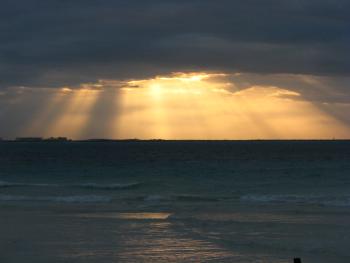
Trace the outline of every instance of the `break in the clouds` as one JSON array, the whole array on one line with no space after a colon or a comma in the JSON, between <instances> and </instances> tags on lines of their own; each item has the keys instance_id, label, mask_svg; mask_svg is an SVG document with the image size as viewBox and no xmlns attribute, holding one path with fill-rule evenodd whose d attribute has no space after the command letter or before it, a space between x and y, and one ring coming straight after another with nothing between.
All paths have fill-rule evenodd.
<instances>
[{"instance_id":1,"label":"break in the clouds","mask_svg":"<svg viewBox=\"0 0 350 263\"><path fill-rule=\"evenodd\" d=\"M265 74L296 74L326 76L333 78L350 75L350 62L348 48L350 44L349 19L350 2L346 0L264 0L247 0L243 1L221 0L127 0L103 0L99 1L87 0L2 0L0 8L0 87L15 86L54 86L73 85L104 79L142 78L177 71L202 71L245 72Z\"/></svg>"},{"instance_id":2,"label":"break in the clouds","mask_svg":"<svg viewBox=\"0 0 350 263\"><path fill-rule=\"evenodd\" d=\"M227 0L53 0L1 0L0 8L0 136L8 137L23 136L66 136L74 138L106 137L111 138L203 138L350 138L350 119L347 113L350 107L350 56L348 50L350 43L350 2L346 0L247 0L243 1Z\"/></svg>"}]
</instances>

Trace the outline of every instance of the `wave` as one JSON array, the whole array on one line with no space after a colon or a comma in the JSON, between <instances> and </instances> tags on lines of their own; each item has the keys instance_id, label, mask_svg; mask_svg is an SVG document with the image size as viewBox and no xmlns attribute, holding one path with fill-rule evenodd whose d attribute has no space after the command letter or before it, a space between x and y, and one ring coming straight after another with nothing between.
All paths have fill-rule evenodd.
<instances>
[{"instance_id":1,"label":"wave","mask_svg":"<svg viewBox=\"0 0 350 263\"><path fill-rule=\"evenodd\" d=\"M103 184L89 183L85 183L87 184L83 184L73 185L76 187L92 189L111 190L118 190L129 189L133 189L138 187L142 184L140 183L135 183L117 184Z\"/></svg>"},{"instance_id":2,"label":"wave","mask_svg":"<svg viewBox=\"0 0 350 263\"><path fill-rule=\"evenodd\" d=\"M267 203L280 203L301 204L321 205L326 206L350 207L350 196L341 196L319 195L262 195L251 194L247 195L240 196L240 202Z\"/></svg>"},{"instance_id":3,"label":"wave","mask_svg":"<svg viewBox=\"0 0 350 263\"><path fill-rule=\"evenodd\" d=\"M0 195L0 201L13 201L34 202L48 202L69 203L104 203L111 202L112 198L108 196L87 195L77 196L31 196L9 195Z\"/></svg>"},{"instance_id":4,"label":"wave","mask_svg":"<svg viewBox=\"0 0 350 263\"><path fill-rule=\"evenodd\" d=\"M149 195L141 198L147 202L167 202L171 201L186 202L216 202L221 200L220 198L216 197L212 197L193 195L172 195L168 196L156 195Z\"/></svg>"},{"instance_id":5,"label":"wave","mask_svg":"<svg viewBox=\"0 0 350 263\"><path fill-rule=\"evenodd\" d=\"M137 187L141 185L141 183L136 183L114 184L100 184L96 183L72 184L58 184L36 183L16 183L10 182L0 181L0 188L19 187L68 187L85 188L90 189L111 190L115 190L132 189Z\"/></svg>"},{"instance_id":6,"label":"wave","mask_svg":"<svg viewBox=\"0 0 350 263\"><path fill-rule=\"evenodd\" d=\"M146 202L155 202L170 201L174 200L174 199L168 196L156 195L147 195L149 196L142 197L140 198ZM138 199L140 199L139 197Z\"/></svg>"},{"instance_id":7,"label":"wave","mask_svg":"<svg viewBox=\"0 0 350 263\"><path fill-rule=\"evenodd\" d=\"M0 188L11 187L58 187L61 185L55 184L37 183L16 183L10 182L0 181Z\"/></svg>"},{"instance_id":8,"label":"wave","mask_svg":"<svg viewBox=\"0 0 350 263\"><path fill-rule=\"evenodd\" d=\"M178 195L177 197L176 195L176 200L180 201L189 202L217 202L222 200L222 198L216 197L205 196L189 195Z\"/></svg>"}]
</instances>

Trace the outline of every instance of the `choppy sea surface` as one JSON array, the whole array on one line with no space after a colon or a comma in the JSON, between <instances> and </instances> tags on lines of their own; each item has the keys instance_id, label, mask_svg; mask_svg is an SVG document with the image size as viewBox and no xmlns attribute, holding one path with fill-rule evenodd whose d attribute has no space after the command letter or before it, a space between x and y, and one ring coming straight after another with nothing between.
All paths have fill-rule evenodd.
<instances>
[{"instance_id":1,"label":"choppy sea surface","mask_svg":"<svg viewBox=\"0 0 350 263\"><path fill-rule=\"evenodd\" d=\"M49 142L34 143L16 142L0 142L0 262L204 262L281 263L292 262L294 257L301 257L305 263L345 263L350 261L350 141L148 141L126 142Z\"/></svg>"}]
</instances>

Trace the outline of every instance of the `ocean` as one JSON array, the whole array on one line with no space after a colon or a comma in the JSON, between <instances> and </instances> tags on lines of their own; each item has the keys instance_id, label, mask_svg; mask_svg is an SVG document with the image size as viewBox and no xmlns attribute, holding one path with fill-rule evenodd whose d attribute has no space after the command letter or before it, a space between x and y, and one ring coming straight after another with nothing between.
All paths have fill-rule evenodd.
<instances>
[{"instance_id":1,"label":"ocean","mask_svg":"<svg viewBox=\"0 0 350 263\"><path fill-rule=\"evenodd\" d=\"M132 141L74 142L0 142L0 262L37 263L46 262L194 262L281 263L293 262L293 258L300 257L303 263L350 263L350 141Z\"/></svg>"}]
</instances>

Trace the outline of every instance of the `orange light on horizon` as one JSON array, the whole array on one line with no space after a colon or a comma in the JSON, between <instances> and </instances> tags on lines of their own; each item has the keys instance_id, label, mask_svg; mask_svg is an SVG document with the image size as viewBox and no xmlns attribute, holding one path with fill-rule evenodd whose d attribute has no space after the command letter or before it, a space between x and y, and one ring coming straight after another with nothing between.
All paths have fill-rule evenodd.
<instances>
[{"instance_id":1,"label":"orange light on horizon","mask_svg":"<svg viewBox=\"0 0 350 263\"><path fill-rule=\"evenodd\" d=\"M54 123L48 127L46 127L45 135L57 137L58 136L64 136L72 138L80 138L79 135L83 133L82 129L86 123L89 119L89 115L92 105L96 102L99 91L90 89L79 89L77 90L70 91L66 98L67 101L65 109L61 109L61 115L56 119ZM60 92L66 93L68 90L63 90Z\"/></svg>"},{"instance_id":2,"label":"orange light on horizon","mask_svg":"<svg viewBox=\"0 0 350 263\"><path fill-rule=\"evenodd\" d=\"M229 79L227 74L198 72L196 73L177 73L167 76L158 76L149 79L133 80L125 82L109 80L83 85L78 88L65 87L57 90L55 95L43 106L43 110L33 121L31 125L27 130L32 134L39 130L46 136L64 136L72 138L93 137L109 138L172 139L309 139L350 138L350 130L348 126L321 109L315 104L304 99L300 93L274 86L254 86L241 90L235 88L235 83ZM96 129L92 133L95 123L103 123L103 129ZM94 108L98 109L105 105L103 113L97 111L93 113ZM50 121L46 120L51 117L55 111L55 118ZM96 117L105 121L96 122Z\"/></svg>"}]
</instances>

